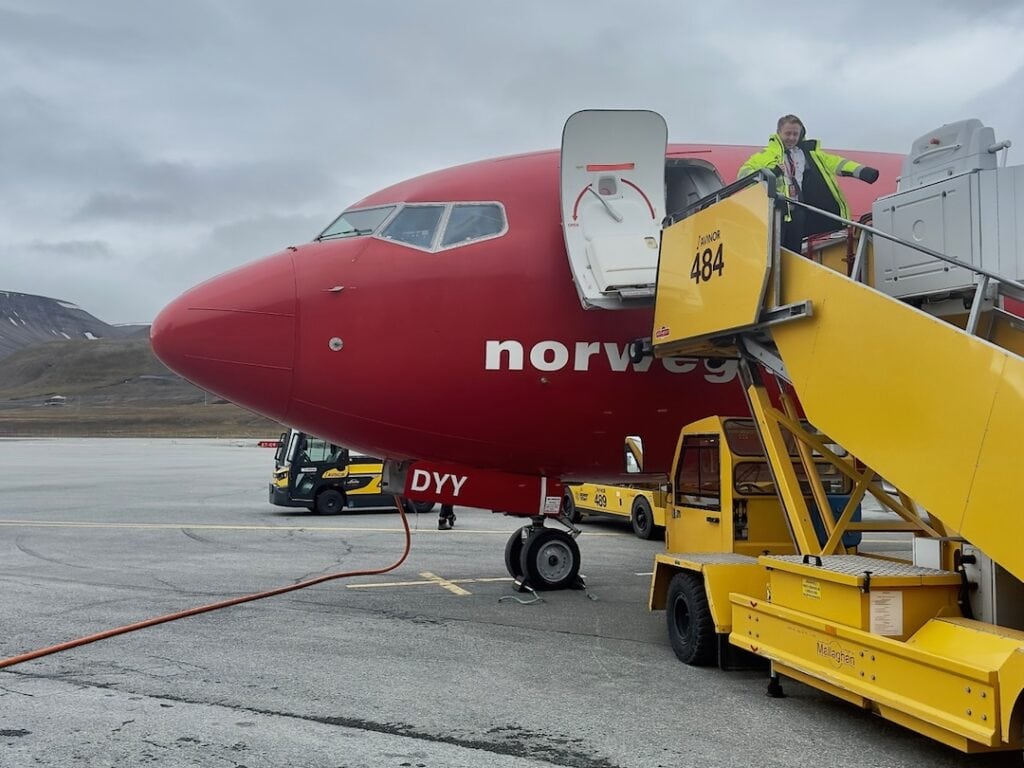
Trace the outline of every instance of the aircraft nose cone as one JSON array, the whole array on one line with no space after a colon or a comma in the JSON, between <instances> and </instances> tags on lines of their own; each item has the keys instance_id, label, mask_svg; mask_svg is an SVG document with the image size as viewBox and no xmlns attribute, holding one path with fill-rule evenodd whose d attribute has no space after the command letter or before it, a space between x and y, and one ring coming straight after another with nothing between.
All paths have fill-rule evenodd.
<instances>
[{"instance_id":1,"label":"aircraft nose cone","mask_svg":"<svg viewBox=\"0 0 1024 768\"><path fill-rule=\"evenodd\" d=\"M151 328L151 344L156 355L168 367L201 388L273 419L283 421L288 408L293 371L297 303L295 273L290 251L285 252L228 272L194 287L173 301L158 314Z\"/></svg>"}]
</instances>

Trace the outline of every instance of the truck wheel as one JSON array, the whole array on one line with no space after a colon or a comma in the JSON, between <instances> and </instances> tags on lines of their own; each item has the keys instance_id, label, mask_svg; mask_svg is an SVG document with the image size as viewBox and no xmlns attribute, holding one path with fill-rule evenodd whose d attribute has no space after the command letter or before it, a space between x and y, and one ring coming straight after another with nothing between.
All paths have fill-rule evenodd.
<instances>
[{"instance_id":1,"label":"truck wheel","mask_svg":"<svg viewBox=\"0 0 1024 768\"><path fill-rule=\"evenodd\" d=\"M523 547L523 530L530 526L524 526L514 531L508 540L505 547L505 563L507 571L512 578L518 580L522 578L523 574L521 563L521 555Z\"/></svg>"},{"instance_id":2,"label":"truck wheel","mask_svg":"<svg viewBox=\"0 0 1024 768\"><path fill-rule=\"evenodd\" d=\"M683 663L694 666L705 666L715 661L716 646L715 641L715 630L702 578L693 573L681 571L671 578L666 599L666 614L669 639L676 657Z\"/></svg>"},{"instance_id":3,"label":"truck wheel","mask_svg":"<svg viewBox=\"0 0 1024 768\"><path fill-rule=\"evenodd\" d=\"M520 561L521 569L528 583L536 590L552 590L565 589L576 583L580 565L580 554L578 546L572 536L562 530L541 528L523 543Z\"/></svg>"},{"instance_id":4,"label":"truck wheel","mask_svg":"<svg viewBox=\"0 0 1024 768\"><path fill-rule=\"evenodd\" d=\"M344 496L340 491L333 489L326 489L317 496L315 504L315 509L318 514L337 514L344 508Z\"/></svg>"},{"instance_id":5,"label":"truck wheel","mask_svg":"<svg viewBox=\"0 0 1024 768\"><path fill-rule=\"evenodd\" d=\"M575 523L580 522L582 515L575 505L574 499L571 492L567 492L563 497L562 504L562 509L565 516L570 522Z\"/></svg>"},{"instance_id":6,"label":"truck wheel","mask_svg":"<svg viewBox=\"0 0 1024 768\"><path fill-rule=\"evenodd\" d=\"M644 339L637 339L630 342L629 341L628 350L630 362L636 365L641 363L646 356L646 345Z\"/></svg>"},{"instance_id":7,"label":"truck wheel","mask_svg":"<svg viewBox=\"0 0 1024 768\"><path fill-rule=\"evenodd\" d=\"M648 540L652 538L655 530L653 513L650 505L646 499L642 497L637 497L634 501L632 506L631 517L632 528L635 535L641 539Z\"/></svg>"}]
</instances>

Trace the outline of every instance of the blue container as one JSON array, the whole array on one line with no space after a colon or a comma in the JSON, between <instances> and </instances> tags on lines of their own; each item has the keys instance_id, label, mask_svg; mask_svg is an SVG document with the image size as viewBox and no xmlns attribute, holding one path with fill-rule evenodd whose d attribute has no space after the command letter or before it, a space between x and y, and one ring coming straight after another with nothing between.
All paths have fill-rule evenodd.
<instances>
[{"instance_id":1,"label":"blue container","mask_svg":"<svg viewBox=\"0 0 1024 768\"><path fill-rule=\"evenodd\" d=\"M813 498L806 499L816 534L820 545L824 545L827 540L826 530L815 502ZM832 495L827 495L834 519L838 519L849 500L849 495ZM847 547L859 546L862 539L862 531L849 531L843 535L843 544ZM862 518L862 511L861 504L858 504L854 512L852 520L859 522Z\"/></svg>"}]
</instances>

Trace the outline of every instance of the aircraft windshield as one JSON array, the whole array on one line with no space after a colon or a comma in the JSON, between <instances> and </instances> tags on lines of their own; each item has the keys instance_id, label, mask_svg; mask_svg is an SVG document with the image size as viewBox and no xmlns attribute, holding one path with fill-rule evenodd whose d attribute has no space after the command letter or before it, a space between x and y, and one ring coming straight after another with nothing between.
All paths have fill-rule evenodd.
<instances>
[{"instance_id":1,"label":"aircraft windshield","mask_svg":"<svg viewBox=\"0 0 1024 768\"><path fill-rule=\"evenodd\" d=\"M502 208L496 204L463 204L453 206L441 243L441 247L446 247L499 234L503 231L505 224Z\"/></svg>"},{"instance_id":2,"label":"aircraft windshield","mask_svg":"<svg viewBox=\"0 0 1024 768\"><path fill-rule=\"evenodd\" d=\"M384 231L382 236L387 239L409 244L420 248L429 249L433 242L436 231L440 223L445 207L441 205L414 205L404 207L402 211L392 220Z\"/></svg>"},{"instance_id":3,"label":"aircraft windshield","mask_svg":"<svg viewBox=\"0 0 1024 768\"><path fill-rule=\"evenodd\" d=\"M384 207L344 212L315 239L320 240L372 235L394 210L395 206Z\"/></svg>"}]
</instances>

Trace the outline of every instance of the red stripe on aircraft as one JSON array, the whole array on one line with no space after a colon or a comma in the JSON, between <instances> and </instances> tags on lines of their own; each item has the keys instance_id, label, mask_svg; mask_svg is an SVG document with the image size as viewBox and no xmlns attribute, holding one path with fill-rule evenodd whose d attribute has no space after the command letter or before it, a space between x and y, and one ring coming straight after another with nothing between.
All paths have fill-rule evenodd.
<instances>
[{"instance_id":1,"label":"red stripe on aircraft","mask_svg":"<svg viewBox=\"0 0 1024 768\"><path fill-rule=\"evenodd\" d=\"M587 164L585 169L589 172L616 171L619 170L635 170L635 163L629 162L630 163L606 164Z\"/></svg>"}]
</instances>

